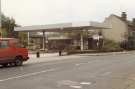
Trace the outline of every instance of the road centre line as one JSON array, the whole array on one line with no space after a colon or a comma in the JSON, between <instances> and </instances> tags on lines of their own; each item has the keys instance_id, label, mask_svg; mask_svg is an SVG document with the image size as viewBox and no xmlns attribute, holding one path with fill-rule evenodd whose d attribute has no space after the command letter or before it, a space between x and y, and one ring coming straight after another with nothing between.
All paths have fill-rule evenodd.
<instances>
[{"instance_id":1,"label":"road centre line","mask_svg":"<svg viewBox=\"0 0 135 89\"><path fill-rule=\"evenodd\" d=\"M0 80L0 82L4 82L5 81L17 79L26 77L33 76L44 73L49 72L51 72L57 69L49 69L47 70L46 70L38 72L31 73L18 76L8 78Z\"/></svg>"}]
</instances>

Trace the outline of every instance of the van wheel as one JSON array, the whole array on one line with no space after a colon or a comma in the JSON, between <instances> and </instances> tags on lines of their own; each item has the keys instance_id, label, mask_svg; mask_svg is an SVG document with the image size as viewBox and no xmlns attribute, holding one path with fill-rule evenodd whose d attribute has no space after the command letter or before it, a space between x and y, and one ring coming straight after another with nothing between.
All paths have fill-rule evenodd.
<instances>
[{"instance_id":1,"label":"van wheel","mask_svg":"<svg viewBox=\"0 0 135 89\"><path fill-rule=\"evenodd\" d=\"M23 57L16 57L15 62L14 61L15 66L22 66L23 63L22 58Z\"/></svg>"}]
</instances>

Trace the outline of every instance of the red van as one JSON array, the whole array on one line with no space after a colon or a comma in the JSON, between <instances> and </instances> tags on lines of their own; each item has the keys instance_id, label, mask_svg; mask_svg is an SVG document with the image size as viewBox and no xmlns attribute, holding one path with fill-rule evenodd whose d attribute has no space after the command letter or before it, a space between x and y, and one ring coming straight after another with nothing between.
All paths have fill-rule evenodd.
<instances>
[{"instance_id":1,"label":"red van","mask_svg":"<svg viewBox=\"0 0 135 89\"><path fill-rule=\"evenodd\" d=\"M24 63L23 62L28 60L29 59L28 54L28 50L21 45L17 39L13 38L0 38L0 65L5 66L9 65L10 64L11 65L20 66Z\"/></svg>"}]
</instances>

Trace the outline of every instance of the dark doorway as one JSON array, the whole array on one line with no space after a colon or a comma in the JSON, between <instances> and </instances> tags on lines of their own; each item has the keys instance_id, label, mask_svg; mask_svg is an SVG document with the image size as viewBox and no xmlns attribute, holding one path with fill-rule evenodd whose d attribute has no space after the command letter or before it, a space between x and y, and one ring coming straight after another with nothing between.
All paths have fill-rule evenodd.
<instances>
[{"instance_id":1,"label":"dark doorway","mask_svg":"<svg viewBox=\"0 0 135 89\"><path fill-rule=\"evenodd\" d=\"M92 49L93 47L93 38L88 38L88 49Z\"/></svg>"}]
</instances>

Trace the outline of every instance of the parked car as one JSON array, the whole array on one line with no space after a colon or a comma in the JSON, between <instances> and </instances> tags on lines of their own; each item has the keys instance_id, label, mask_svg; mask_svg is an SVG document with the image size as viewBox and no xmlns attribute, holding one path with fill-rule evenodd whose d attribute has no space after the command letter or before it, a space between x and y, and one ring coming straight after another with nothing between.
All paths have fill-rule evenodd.
<instances>
[{"instance_id":1,"label":"parked car","mask_svg":"<svg viewBox=\"0 0 135 89\"><path fill-rule=\"evenodd\" d=\"M20 66L24 63L23 62L28 60L29 59L28 54L28 50L21 44L20 44L18 40L14 38L0 38L0 65L4 66L11 65Z\"/></svg>"}]
</instances>

